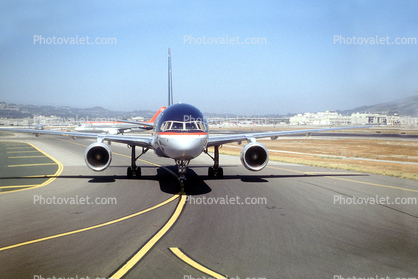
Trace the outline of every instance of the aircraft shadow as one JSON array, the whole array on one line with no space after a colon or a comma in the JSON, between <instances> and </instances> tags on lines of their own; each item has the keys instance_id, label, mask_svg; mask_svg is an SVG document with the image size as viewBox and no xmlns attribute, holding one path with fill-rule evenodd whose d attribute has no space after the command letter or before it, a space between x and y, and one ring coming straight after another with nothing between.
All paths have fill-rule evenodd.
<instances>
[{"instance_id":1,"label":"aircraft shadow","mask_svg":"<svg viewBox=\"0 0 418 279\"><path fill-rule=\"evenodd\" d=\"M276 175L263 175L259 174L249 175L225 175L221 178L212 177L204 176L199 176L204 180L241 180L242 182L261 183L269 182L268 178L272 179L283 178L296 178L319 177L336 177L340 176L344 177L355 176L370 176L366 173L335 173L329 172L331 173L309 174L298 174ZM207 166L191 166L187 169L200 168L207 168ZM233 166L223 166L224 169L228 167L235 167Z\"/></svg>"},{"instance_id":2,"label":"aircraft shadow","mask_svg":"<svg viewBox=\"0 0 418 279\"><path fill-rule=\"evenodd\" d=\"M368 176L368 174L335 174L329 173L331 174L306 174L284 175L225 175L219 180L241 180L242 182L261 183L269 182L269 178L273 179L282 178L297 178L320 177L335 177L340 176L344 177L355 176ZM207 180L216 180L219 178L209 178L208 176Z\"/></svg>"},{"instance_id":3,"label":"aircraft shadow","mask_svg":"<svg viewBox=\"0 0 418 279\"><path fill-rule=\"evenodd\" d=\"M157 175L143 175L139 178L129 178L125 175L65 175L53 176L49 175L33 177L18 176L10 177L0 177L0 180L38 180L48 178L54 178L58 180L67 179L89 179L88 183L113 183L126 180L138 181L139 186L140 182L146 180L159 182L159 185L162 192L173 194L180 193L181 189L177 176L177 166L165 166L163 167L151 167L157 169ZM187 195L199 195L211 192L211 188L205 183L203 178L198 175L192 169L188 169L186 173L186 181L184 190ZM30 183L34 185L38 183ZM146 167L141 167L141 169Z\"/></svg>"},{"instance_id":4,"label":"aircraft shadow","mask_svg":"<svg viewBox=\"0 0 418 279\"><path fill-rule=\"evenodd\" d=\"M186 176L186 180L184 190L187 195L200 195L208 193L212 191L208 184L204 181L211 180L217 180L221 181L232 180L239 180L248 183L264 183L269 182L269 179L292 178L339 177L362 176L368 176L367 172L363 174L357 173L336 173L304 174L270 175L262 175L258 174L250 175L224 175L222 178L210 177L206 175L199 175L192 169L197 168L202 168L205 166L191 166L187 169ZM177 194L181 189L177 177L177 166L166 166L162 167L151 167L157 169L157 175L142 175L141 178L129 178L125 175L70 175L50 176L28 177L21 176L13 177L0 177L0 180L15 179L37 179L37 180L46 178L67 179L90 179L88 183L112 183L125 180L136 180L139 182L145 180L158 181L161 191L170 194Z\"/></svg>"},{"instance_id":5,"label":"aircraft shadow","mask_svg":"<svg viewBox=\"0 0 418 279\"><path fill-rule=\"evenodd\" d=\"M160 184L160 189L164 192L173 194L177 193L181 190L180 185L177 178L177 166L169 166L167 167L161 167L157 169L157 177ZM200 176L192 169L188 168L186 172L186 178L184 190L187 195L198 195L205 194L211 192L211 188L204 182L204 177Z\"/></svg>"}]
</instances>

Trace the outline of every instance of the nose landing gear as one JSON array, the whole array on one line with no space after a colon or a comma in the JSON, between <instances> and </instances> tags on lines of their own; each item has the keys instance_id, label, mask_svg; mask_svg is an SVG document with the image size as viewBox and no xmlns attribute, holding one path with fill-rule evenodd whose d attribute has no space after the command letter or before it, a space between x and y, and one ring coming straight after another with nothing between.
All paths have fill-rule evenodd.
<instances>
[{"instance_id":1,"label":"nose landing gear","mask_svg":"<svg viewBox=\"0 0 418 279\"><path fill-rule=\"evenodd\" d=\"M190 160L175 160L176 164L178 167L178 172L179 178L178 176L179 181L182 191L184 191L184 183L186 179L185 174L187 169L188 163L189 165Z\"/></svg>"}]
</instances>

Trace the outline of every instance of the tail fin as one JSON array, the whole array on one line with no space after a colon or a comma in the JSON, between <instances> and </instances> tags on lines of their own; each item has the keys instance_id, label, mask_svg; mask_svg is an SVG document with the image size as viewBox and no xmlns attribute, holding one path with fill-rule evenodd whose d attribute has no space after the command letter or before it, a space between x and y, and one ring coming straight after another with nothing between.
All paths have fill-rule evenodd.
<instances>
[{"instance_id":1,"label":"tail fin","mask_svg":"<svg viewBox=\"0 0 418 279\"><path fill-rule=\"evenodd\" d=\"M168 106L170 106L173 104L173 100L172 83L172 77L171 60L171 51L169 47L168 49Z\"/></svg>"},{"instance_id":2,"label":"tail fin","mask_svg":"<svg viewBox=\"0 0 418 279\"><path fill-rule=\"evenodd\" d=\"M163 106L164 107L160 107L160 108L152 118L149 122L148 120L147 123L154 123L159 114L165 109L167 108Z\"/></svg>"}]
</instances>

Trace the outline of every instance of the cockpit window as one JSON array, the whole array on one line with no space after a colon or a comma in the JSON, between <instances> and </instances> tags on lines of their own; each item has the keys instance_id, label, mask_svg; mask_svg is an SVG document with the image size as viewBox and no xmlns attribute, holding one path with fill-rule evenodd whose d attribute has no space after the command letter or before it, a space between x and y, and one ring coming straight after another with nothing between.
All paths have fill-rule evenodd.
<instances>
[{"instance_id":1,"label":"cockpit window","mask_svg":"<svg viewBox=\"0 0 418 279\"><path fill-rule=\"evenodd\" d=\"M182 131L186 132L191 131L203 131L207 130L205 124L201 121L180 122L178 121L166 121L164 122L163 122L160 128L162 132L169 131Z\"/></svg>"},{"instance_id":2,"label":"cockpit window","mask_svg":"<svg viewBox=\"0 0 418 279\"><path fill-rule=\"evenodd\" d=\"M169 129L174 130L184 130L184 123L182 122L172 122L171 128Z\"/></svg>"},{"instance_id":3,"label":"cockpit window","mask_svg":"<svg viewBox=\"0 0 418 279\"><path fill-rule=\"evenodd\" d=\"M197 127L196 123L192 122L187 122L186 124L185 122L186 129L189 130L197 130Z\"/></svg>"}]
</instances>

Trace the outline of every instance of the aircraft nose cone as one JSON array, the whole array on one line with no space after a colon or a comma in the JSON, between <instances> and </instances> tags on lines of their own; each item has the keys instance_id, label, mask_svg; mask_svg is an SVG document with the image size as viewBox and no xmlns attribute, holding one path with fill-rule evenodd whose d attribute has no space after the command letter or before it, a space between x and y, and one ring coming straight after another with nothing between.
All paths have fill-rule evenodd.
<instances>
[{"instance_id":1,"label":"aircraft nose cone","mask_svg":"<svg viewBox=\"0 0 418 279\"><path fill-rule=\"evenodd\" d=\"M177 135L175 136L165 137L160 139L160 146L163 151L167 156L176 160L190 160L200 155L203 151L206 146L207 141L207 137L203 136L185 135Z\"/></svg>"}]
</instances>

